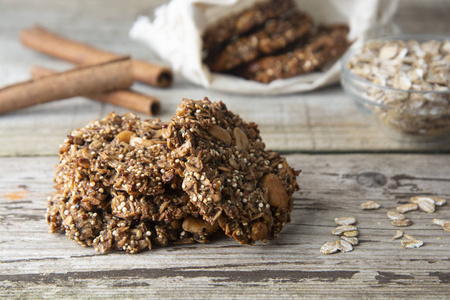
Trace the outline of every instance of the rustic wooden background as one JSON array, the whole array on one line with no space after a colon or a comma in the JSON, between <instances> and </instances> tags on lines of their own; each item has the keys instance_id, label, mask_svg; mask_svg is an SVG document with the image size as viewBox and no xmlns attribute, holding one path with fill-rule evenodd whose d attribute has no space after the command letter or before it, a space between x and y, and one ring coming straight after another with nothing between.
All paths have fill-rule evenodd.
<instances>
[{"instance_id":1,"label":"rustic wooden background","mask_svg":"<svg viewBox=\"0 0 450 300\"><path fill-rule=\"evenodd\" d=\"M61 235L48 234L44 217L46 199L52 192L53 167L58 161L58 145L70 131L113 110L122 114L124 109L79 98L41 105L0 116L0 298L232 298L301 298L316 299L383 298L448 299L450 292L450 234L432 223L433 218L450 219L450 205L443 206L434 213L412 212L407 214L415 224L404 229L408 234L424 241L425 245L418 249L402 249L399 241L390 241L397 229L390 224L385 212L407 201L413 195L432 194L450 198L450 144L421 146L396 142L380 132L376 124L359 111L338 85L310 93L273 97L253 97L208 91L176 77L173 88L164 90L136 84L136 89L162 99L161 119L168 120L182 97L199 98L206 96L213 100L222 100L245 119L257 122L268 147L284 152L292 166L303 171L299 178L302 190L296 194L292 219L276 240L253 246L241 246L226 237L219 237L211 243L160 248L135 255L122 253L98 254L91 248L83 248ZM27 79L30 67L37 64L62 70L71 65L25 49L17 42L20 30L39 23L67 36L119 53L129 53L140 59L158 60L148 49L128 39L127 32L138 14L152 14L155 7L167 1L156 0L108 1L0 0L0 86ZM406 33L449 34L450 0L405 0L400 2L395 21ZM361 241L354 251L326 256L318 252L324 242L333 241L334 217L356 216ZM360 211L359 204L368 200L376 200L384 206L378 211Z\"/></svg>"},{"instance_id":2,"label":"rustic wooden background","mask_svg":"<svg viewBox=\"0 0 450 300\"><path fill-rule=\"evenodd\" d=\"M136 83L135 89L160 98L162 102L161 120L168 120L173 114L177 105L182 98L200 99L206 96L215 101L222 100L234 111L238 112L244 119L258 123L267 146L278 151L326 152L421 151L450 150L450 144L431 146L421 146L397 142L386 136L370 116L358 110L353 101L345 95L339 85L308 93L273 97L247 96L211 91L192 85L177 77L172 89L157 89ZM153 8L167 1L158 0L106 1L0 0L0 86L28 79L30 66L38 64L59 70L69 69L72 65L24 48L18 41L19 31L38 23L66 36L106 49L152 61L158 61L148 48L129 39L128 31L139 14L153 15ZM41 105L0 116L0 156L19 155L54 155L59 144L71 130L83 126L89 121L103 117L112 110L121 113L127 110L110 105L95 102L80 97ZM450 12L449 0L420 1L401 1L395 21L406 33L424 33L448 35L448 16Z\"/></svg>"}]
</instances>

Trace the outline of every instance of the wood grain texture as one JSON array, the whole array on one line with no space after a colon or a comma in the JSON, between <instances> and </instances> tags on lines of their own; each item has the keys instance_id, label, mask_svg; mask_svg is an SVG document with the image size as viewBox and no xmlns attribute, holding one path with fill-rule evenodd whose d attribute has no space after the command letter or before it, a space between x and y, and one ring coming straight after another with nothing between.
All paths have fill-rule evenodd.
<instances>
[{"instance_id":1,"label":"wood grain texture","mask_svg":"<svg viewBox=\"0 0 450 300\"><path fill-rule=\"evenodd\" d=\"M450 155L354 155L288 155L290 164L303 170L299 180L302 190L296 193L292 218L276 240L253 246L241 246L227 237L218 237L211 243L160 248L134 255L122 253L98 254L91 248L83 248L62 235L48 234L44 218L46 198L52 191L53 167L58 157L18 158L0 158L0 258L0 296L21 298L60 297L163 298L240 298L271 297L279 299L298 297L311 299L320 298L386 298L443 299L447 297L450 286L450 234L432 223L433 218L450 219L450 204L439 208L432 214L417 211L408 213L408 217L414 222L413 226L404 228L405 232L426 242L420 249L402 249L399 241L390 241L397 229L390 224L385 212L407 201L411 195L434 194L450 198ZM333 218L350 215L356 216L361 242L352 252L326 256L318 253L322 243L336 239L330 233L335 226ZM376 211L360 211L360 202L376 199L383 207Z\"/></svg>"},{"instance_id":2,"label":"wood grain texture","mask_svg":"<svg viewBox=\"0 0 450 300\"><path fill-rule=\"evenodd\" d=\"M261 96L246 96L209 91L191 84L180 78L176 78L172 88L165 90L136 84L134 89L161 99L162 110L159 118L167 121L174 113L176 107L183 97L200 99L206 96L215 101L222 100L234 111L238 113L246 120L258 123L267 146L275 150L289 152L299 151L308 152L370 152L377 151L398 152L450 150L450 144L428 146L400 143L386 136L369 116L356 108L352 100L347 97L339 85L309 93L273 97ZM130 40L128 36L128 30L139 14L153 15L154 8L168 1L163 0L153 1L144 0L122 1L71 1L67 3L54 0L32 1L0 0L0 86L28 79L30 66L38 64L58 70L68 69L72 65L23 48L18 41L19 31L38 23L68 37L120 54L129 54L138 59L158 62L158 58L146 47ZM126 110L112 105L96 103L82 98L74 98L55 103L49 103L0 116L0 156L11 156L56 155L58 145L71 130L83 126L89 121L103 117L112 110L122 114ZM450 1L441 0L432 2L415 0L411 1L401 1L395 21L406 33L448 34L446 27Z\"/></svg>"}]
</instances>

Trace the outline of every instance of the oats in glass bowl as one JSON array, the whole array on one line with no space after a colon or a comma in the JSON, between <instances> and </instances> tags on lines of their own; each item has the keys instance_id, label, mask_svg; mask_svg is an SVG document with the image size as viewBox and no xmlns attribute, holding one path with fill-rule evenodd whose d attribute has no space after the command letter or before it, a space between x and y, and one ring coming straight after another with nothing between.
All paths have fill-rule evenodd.
<instances>
[{"instance_id":1,"label":"oats in glass bowl","mask_svg":"<svg viewBox=\"0 0 450 300\"><path fill-rule=\"evenodd\" d=\"M361 47L348 52L343 59L341 82L345 91L357 101L374 112L381 124L390 129L389 133L393 134L402 141L421 142L441 142L447 140L450 136L450 42L448 38L429 36L403 36L399 37L372 40L367 42Z\"/></svg>"}]
</instances>

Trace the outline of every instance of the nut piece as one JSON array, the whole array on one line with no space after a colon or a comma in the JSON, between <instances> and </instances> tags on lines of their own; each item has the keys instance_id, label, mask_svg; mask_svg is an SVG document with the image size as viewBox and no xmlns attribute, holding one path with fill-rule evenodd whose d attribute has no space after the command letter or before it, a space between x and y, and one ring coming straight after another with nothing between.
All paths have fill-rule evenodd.
<instances>
[{"instance_id":1,"label":"nut piece","mask_svg":"<svg viewBox=\"0 0 450 300\"><path fill-rule=\"evenodd\" d=\"M133 132L129 131L123 131L119 133L114 137L114 141L117 143L123 142L128 144L130 140L130 138L135 136L137 135Z\"/></svg>"},{"instance_id":2,"label":"nut piece","mask_svg":"<svg viewBox=\"0 0 450 300\"><path fill-rule=\"evenodd\" d=\"M289 198L285 190L281 181L278 176L272 173L269 173L262 178L262 185L266 188L270 205L279 208L287 208L288 206Z\"/></svg>"},{"instance_id":3,"label":"nut piece","mask_svg":"<svg viewBox=\"0 0 450 300\"><path fill-rule=\"evenodd\" d=\"M354 246L358 245L359 241L358 238L354 237L351 237L341 236L341 239L344 240L349 243L353 246Z\"/></svg>"},{"instance_id":4,"label":"nut piece","mask_svg":"<svg viewBox=\"0 0 450 300\"><path fill-rule=\"evenodd\" d=\"M269 230L267 226L264 222L260 221L253 223L251 230L251 236L253 241L257 241L266 239L268 238Z\"/></svg>"},{"instance_id":5,"label":"nut piece","mask_svg":"<svg viewBox=\"0 0 450 300\"><path fill-rule=\"evenodd\" d=\"M392 211L388 211L387 214L388 218L392 220L393 221L399 221L407 219L405 218L407 217L403 214L396 212Z\"/></svg>"},{"instance_id":6,"label":"nut piece","mask_svg":"<svg viewBox=\"0 0 450 300\"><path fill-rule=\"evenodd\" d=\"M214 224L216 225L211 225L206 222L203 220L191 217L186 217L182 224L183 231L184 230L192 233L201 234L214 232L217 228L217 223Z\"/></svg>"},{"instance_id":7,"label":"nut piece","mask_svg":"<svg viewBox=\"0 0 450 300\"><path fill-rule=\"evenodd\" d=\"M323 245L320 250L321 253L324 254L330 254L334 253L338 251L340 246L340 242L338 241L334 241L336 242L328 242Z\"/></svg>"},{"instance_id":8,"label":"nut piece","mask_svg":"<svg viewBox=\"0 0 450 300\"><path fill-rule=\"evenodd\" d=\"M395 240L401 238L404 234L405 233L401 230L398 230L394 236L393 235L392 240Z\"/></svg>"},{"instance_id":9,"label":"nut piece","mask_svg":"<svg viewBox=\"0 0 450 300\"><path fill-rule=\"evenodd\" d=\"M405 213L411 211L416 210L418 209L418 205L414 203L409 203L400 206L396 208L397 212L401 213Z\"/></svg>"},{"instance_id":10,"label":"nut piece","mask_svg":"<svg viewBox=\"0 0 450 300\"><path fill-rule=\"evenodd\" d=\"M239 150L247 150L249 145L249 141L247 136L240 128L236 127L235 127L233 131L233 135L235 140L236 146Z\"/></svg>"},{"instance_id":11,"label":"nut piece","mask_svg":"<svg viewBox=\"0 0 450 300\"><path fill-rule=\"evenodd\" d=\"M232 144L232 139L229 133L223 128L218 125L214 124L208 129L208 133L212 135L214 137L220 140L229 146Z\"/></svg>"},{"instance_id":12,"label":"nut piece","mask_svg":"<svg viewBox=\"0 0 450 300\"><path fill-rule=\"evenodd\" d=\"M351 216L352 217L345 217L335 218L334 220L337 225L350 225L355 223L356 221L356 219L355 218Z\"/></svg>"},{"instance_id":13,"label":"nut piece","mask_svg":"<svg viewBox=\"0 0 450 300\"><path fill-rule=\"evenodd\" d=\"M408 219L403 219L405 220L395 220L391 221L391 224L397 227L404 227L412 225L413 223L412 221Z\"/></svg>"},{"instance_id":14,"label":"nut piece","mask_svg":"<svg viewBox=\"0 0 450 300\"><path fill-rule=\"evenodd\" d=\"M377 202L373 201L369 201L365 202L360 205L360 209L365 210L373 210L378 209L382 206Z\"/></svg>"},{"instance_id":15,"label":"nut piece","mask_svg":"<svg viewBox=\"0 0 450 300\"><path fill-rule=\"evenodd\" d=\"M339 226L332 230L332 234L335 235L340 235L344 233L344 232L355 231L357 230L357 227L352 225L341 225L343 226Z\"/></svg>"},{"instance_id":16,"label":"nut piece","mask_svg":"<svg viewBox=\"0 0 450 300\"><path fill-rule=\"evenodd\" d=\"M133 146L141 145L145 147L149 147L153 146L157 144L161 144L162 142L163 141L149 140L137 137L131 137L129 141L129 143L132 147Z\"/></svg>"}]
</instances>

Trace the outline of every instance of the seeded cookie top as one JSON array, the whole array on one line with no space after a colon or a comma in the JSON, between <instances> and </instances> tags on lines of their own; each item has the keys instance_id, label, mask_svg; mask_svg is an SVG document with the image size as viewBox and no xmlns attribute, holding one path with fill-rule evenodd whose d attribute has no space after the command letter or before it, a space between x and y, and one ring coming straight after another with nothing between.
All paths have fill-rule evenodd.
<instances>
[{"instance_id":1,"label":"seeded cookie top","mask_svg":"<svg viewBox=\"0 0 450 300\"><path fill-rule=\"evenodd\" d=\"M292 193L288 195L281 180L274 172L271 159L277 159L264 150L265 146L260 137L256 124L244 122L239 116L228 110L222 102L212 103L206 98L200 101L184 99L178 108L176 115L163 130L163 137L167 138L167 144L176 158L175 162L184 166L182 189L190 195L190 201L198 207L200 213L207 222L212 223L217 221L226 234L231 236L243 244L251 244L257 240L273 239L279 230L274 228L274 224L286 223L292 204ZM283 200L283 204L271 202L269 193L274 185ZM290 185L297 186L292 171L291 171ZM277 161L275 166L282 165L282 161ZM282 215L282 222L276 219Z\"/></svg>"}]
</instances>

